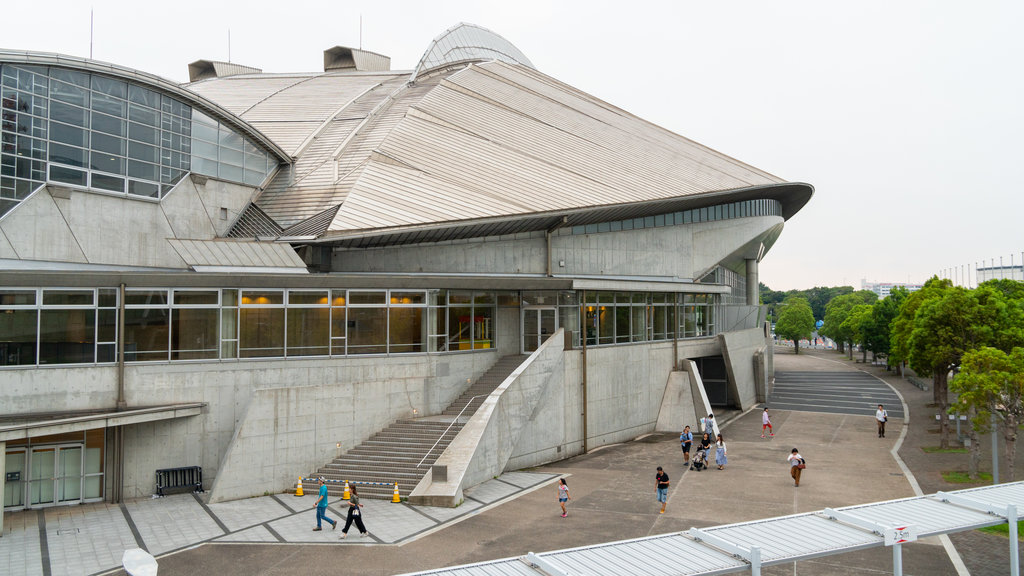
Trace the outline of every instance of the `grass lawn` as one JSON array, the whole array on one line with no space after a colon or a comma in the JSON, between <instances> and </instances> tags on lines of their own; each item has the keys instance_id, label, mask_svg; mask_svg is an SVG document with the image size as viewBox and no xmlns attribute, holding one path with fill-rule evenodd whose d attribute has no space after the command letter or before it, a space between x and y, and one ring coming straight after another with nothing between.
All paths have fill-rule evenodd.
<instances>
[{"instance_id":1,"label":"grass lawn","mask_svg":"<svg viewBox=\"0 0 1024 576\"><path fill-rule=\"evenodd\" d=\"M1009 537L1009 524L998 525L979 529L980 531L994 534L998 534L1004 537ZM1024 520L1017 522L1017 529L1018 541L1024 540Z\"/></svg>"},{"instance_id":2,"label":"grass lawn","mask_svg":"<svg viewBox=\"0 0 1024 576\"><path fill-rule=\"evenodd\" d=\"M971 480L966 471L948 471L942 472L942 476L945 481L951 483L968 483L972 484L983 483L992 483L992 477L990 473L980 472L979 471L977 480Z\"/></svg>"}]
</instances>

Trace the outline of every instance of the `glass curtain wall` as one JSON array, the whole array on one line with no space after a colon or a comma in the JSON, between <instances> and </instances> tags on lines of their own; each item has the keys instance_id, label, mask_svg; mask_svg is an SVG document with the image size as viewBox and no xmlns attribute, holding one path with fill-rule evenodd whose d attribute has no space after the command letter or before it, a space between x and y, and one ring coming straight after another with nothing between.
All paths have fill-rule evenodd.
<instances>
[{"instance_id":1,"label":"glass curtain wall","mask_svg":"<svg viewBox=\"0 0 1024 576\"><path fill-rule=\"evenodd\" d=\"M497 307L519 307L533 300L520 300L520 293L463 290L227 289L130 289L125 290L124 346L127 362L160 362L470 351L495 348ZM116 362L118 290L114 288L84 289L43 289L0 289L0 367L94 363ZM572 343L597 346L715 335L716 295L596 291L587 293L582 306L575 291L546 293L544 302L557 310L558 325L572 333Z\"/></svg>"},{"instance_id":2,"label":"glass curtain wall","mask_svg":"<svg viewBox=\"0 0 1024 576\"><path fill-rule=\"evenodd\" d=\"M62 67L4 63L0 67L0 216L8 212L46 181L135 198L162 199L189 170L209 176L258 186L276 165L274 157L231 128L175 98L143 85L104 75Z\"/></svg>"}]
</instances>

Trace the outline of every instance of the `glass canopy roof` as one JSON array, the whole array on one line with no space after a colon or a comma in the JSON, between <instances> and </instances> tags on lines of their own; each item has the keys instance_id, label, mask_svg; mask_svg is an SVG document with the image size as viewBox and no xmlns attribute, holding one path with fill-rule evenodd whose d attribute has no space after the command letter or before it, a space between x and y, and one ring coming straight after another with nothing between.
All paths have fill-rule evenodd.
<instances>
[{"instance_id":1,"label":"glass canopy roof","mask_svg":"<svg viewBox=\"0 0 1024 576\"><path fill-rule=\"evenodd\" d=\"M498 60L509 63L522 65L536 69L526 56L508 40L485 28L472 24L460 23L435 38L418 63L412 77L412 81L422 73L448 65L461 62Z\"/></svg>"}]
</instances>

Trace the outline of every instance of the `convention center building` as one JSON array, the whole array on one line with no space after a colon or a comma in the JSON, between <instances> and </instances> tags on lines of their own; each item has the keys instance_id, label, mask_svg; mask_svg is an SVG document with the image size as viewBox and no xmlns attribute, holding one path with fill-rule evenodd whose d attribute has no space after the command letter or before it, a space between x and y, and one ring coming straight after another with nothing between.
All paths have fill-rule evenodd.
<instances>
[{"instance_id":1,"label":"convention center building","mask_svg":"<svg viewBox=\"0 0 1024 576\"><path fill-rule=\"evenodd\" d=\"M771 346L758 298L758 264L814 190L809 184L789 182L632 115L545 74L507 40L480 26L460 24L436 37L413 70L391 70L389 57L340 45L323 51L323 72L268 73L235 63L200 61L188 65L190 81L184 85L118 65L59 54L1 50L2 144L0 151L0 447L5 511L153 495L156 470L200 467L211 502L280 492L396 422L443 421L445 409L503 361L507 367L475 411L461 416L460 431L418 482L401 485L403 496L457 506L464 489L502 472L559 460L660 429L677 430L716 406L744 409L764 400L765 383L772 378Z\"/></svg>"}]
</instances>

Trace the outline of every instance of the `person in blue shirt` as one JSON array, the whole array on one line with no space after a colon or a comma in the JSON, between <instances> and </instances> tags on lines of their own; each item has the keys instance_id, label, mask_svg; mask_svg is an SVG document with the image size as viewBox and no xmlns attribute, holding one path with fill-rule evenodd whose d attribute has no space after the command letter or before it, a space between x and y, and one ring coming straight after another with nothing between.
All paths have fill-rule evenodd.
<instances>
[{"instance_id":1,"label":"person in blue shirt","mask_svg":"<svg viewBox=\"0 0 1024 576\"><path fill-rule=\"evenodd\" d=\"M320 531L322 528L322 520L326 521L332 525L332 530L336 528L337 521L333 520L326 516L328 497L327 488L324 477L320 477L318 480L319 486L319 494L316 501L317 525L312 531Z\"/></svg>"},{"instance_id":2,"label":"person in blue shirt","mask_svg":"<svg viewBox=\"0 0 1024 576\"><path fill-rule=\"evenodd\" d=\"M684 456L684 463L688 463L690 450L692 443L693 437L689 426L685 426L684 429L679 438Z\"/></svg>"}]
</instances>

